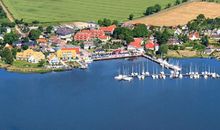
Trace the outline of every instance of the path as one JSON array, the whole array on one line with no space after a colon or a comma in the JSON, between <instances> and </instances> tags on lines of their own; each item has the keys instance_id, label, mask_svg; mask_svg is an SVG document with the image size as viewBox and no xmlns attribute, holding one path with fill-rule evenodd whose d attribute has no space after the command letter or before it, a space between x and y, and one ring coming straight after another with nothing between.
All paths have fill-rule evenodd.
<instances>
[{"instance_id":1,"label":"path","mask_svg":"<svg viewBox=\"0 0 220 130\"><path fill-rule=\"evenodd\" d=\"M14 22L15 20L13 16L5 5L3 1L1 0L0 1L0 5L6 14L6 15L10 22ZM25 35L27 34L23 33L22 32L18 26L16 25L15 24L15 28L18 33L22 36L27 36Z\"/></svg>"}]
</instances>

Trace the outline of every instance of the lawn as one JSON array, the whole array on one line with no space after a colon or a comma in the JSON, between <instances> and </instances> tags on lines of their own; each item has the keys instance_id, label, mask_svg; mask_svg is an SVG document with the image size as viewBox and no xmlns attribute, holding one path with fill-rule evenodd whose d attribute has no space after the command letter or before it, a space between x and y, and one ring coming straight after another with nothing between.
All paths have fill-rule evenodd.
<instances>
[{"instance_id":1,"label":"lawn","mask_svg":"<svg viewBox=\"0 0 220 130\"><path fill-rule=\"evenodd\" d=\"M169 3L173 4L175 0L3 0L3 1L15 18L19 19L23 18L25 21L30 22L34 20L38 20L42 22L61 22L84 21L96 21L102 18L109 18L113 20L118 20L122 21L127 20L129 14L134 14L136 18L142 16L146 8L155 4L159 4L163 7Z\"/></svg>"}]
</instances>

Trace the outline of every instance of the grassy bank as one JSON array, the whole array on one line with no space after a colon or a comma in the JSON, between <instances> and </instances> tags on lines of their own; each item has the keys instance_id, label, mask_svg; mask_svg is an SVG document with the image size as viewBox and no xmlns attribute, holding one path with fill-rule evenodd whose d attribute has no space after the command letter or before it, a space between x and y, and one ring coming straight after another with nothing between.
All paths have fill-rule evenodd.
<instances>
[{"instance_id":1,"label":"grassy bank","mask_svg":"<svg viewBox=\"0 0 220 130\"><path fill-rule=\"evenodd\" d=\"M39 67L38 64L35 64L29 63L25 61L16 61L12 64L14 65L10 65L3 63L5 62L0 61L0 68L2 68L10 72L26 73L46 73L56 71L54 72L65 71L67 70L63 69L50 69L43 67ZM76 65L73 67L75 68L79 66L75 63L72 65Z\"/></svg>"}]
</instances>

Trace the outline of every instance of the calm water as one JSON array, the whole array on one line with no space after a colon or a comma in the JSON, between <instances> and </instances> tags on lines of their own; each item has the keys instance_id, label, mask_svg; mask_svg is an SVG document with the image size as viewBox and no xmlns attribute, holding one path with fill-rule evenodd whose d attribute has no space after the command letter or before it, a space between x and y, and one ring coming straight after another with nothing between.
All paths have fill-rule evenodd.
<instances>
[{"instance_id":1,"label":"calm water","mask_svg":"<svg viewBox=\"0 0 220 130\"><path fill-rule=\"evenodd\" d=\"M128 66L147 60L140 58L133 61L123 60L118 60L99 62L95 62L91 64L88 70L75 70L66 72L43 74L26 74L10 73L0 69L0 130L90 130L220 130L220 80L207 79L193 80L189 79L175 80L168 79L164 80L153 80L150 78L140 81L136 79L129 83L115 81L113 77L117 74L118 68L123 65ZM192 63L202 70L204 67L209 65L215 67L216 71L220 73L220 62L209 59L185 59L179 61L185 71ZM160 71L159 66L149 61L149 68L154 68ZM171 60L175 63L177 61Z\"/></svg>"}]
</instances>

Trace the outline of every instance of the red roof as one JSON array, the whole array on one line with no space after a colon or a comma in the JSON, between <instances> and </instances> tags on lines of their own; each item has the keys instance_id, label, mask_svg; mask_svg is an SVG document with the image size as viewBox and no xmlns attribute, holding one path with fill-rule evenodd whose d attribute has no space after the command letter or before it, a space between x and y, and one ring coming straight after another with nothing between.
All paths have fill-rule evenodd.
<instances>
[{"instance_id":1,"label":"red roof","mask_svg":"<svg viewBox=\"0 0 220 130\"><path fill-rule=\"evenodd\" d=\"M91 34L83 32L79 32L75 34L74 39L76 41L87 41L91 39Z\"/></svg>"},{"instance_id":2,"label":"red roof","mask_svg":"<svg viewBox=\"0 0 220 130\"><path fill-rule=\"evenodd\" d=\"M97 38L102 36L106 36L105 35L104 31L100 30L82 30L81 32L77 32L74 37L74 40L79 41L87 41L93 38Z\"/></svg>"},{"instance_id":3,"label":"red roof","mask_svg":"<svg viewBox=\"0 0 220 130\"><path fill-rule=\"evenodd\" d=\"M100 39L108 39L108 36L104 35L97 37Z\"/></svg>"},{"instance_id":4,"label":"red roof","mask_svg":"<svg viewBox=\"0 0 220 130\"><path fill-rule=\"evenodd\" d=\"M115 31L116 25L110 25L112 26L104 27L100 27L99 31L100 30L101 30L105 32L108 32L113 33L114 29Z\"/></svg>"},{"instance_id":5,"label":"red roof","mask_svg":"<svg viewBox=\"0 0 220 130\"><path fill-rule=\"evenodd\" d=\"M201 37L199 36L201 35L197 32L193 32L195 33L191 33L189 36L190 39L194 37L197 38Z\"/></svg>"},{"instance_id":6,"label":"red roof","mask_svg":"<svg viewBox=\"0 0 220 130\"><path fill-rule=\"evenodd\" d=\"M158 46L160 45L153 43L155 42L149 41L146 45L145 43L145 48L148 49L153 49L157 46Z\"/></svg>"},{"instance_id":7,"label":"red roof","mask_svg":"<svg viewBox=\"0 0 220 130\"><path fill-rule=\"evenodd\" d=\"M78 47L72 47L70 48L63 48L60 50L75 50L78 55L80 52L80 48Z\"/></svg>"},{"instance_id":8,"label":"red roof","mask_svg":"<svg viewBox=\"0 0 220 130\"><path fill-rule=\"evenodd\" d=\"M131 46L135 48L141 48L141 44L143 40L142 38L135 38L134 41L129 44L129 46Z\"/></svg>"}]
</instances>

